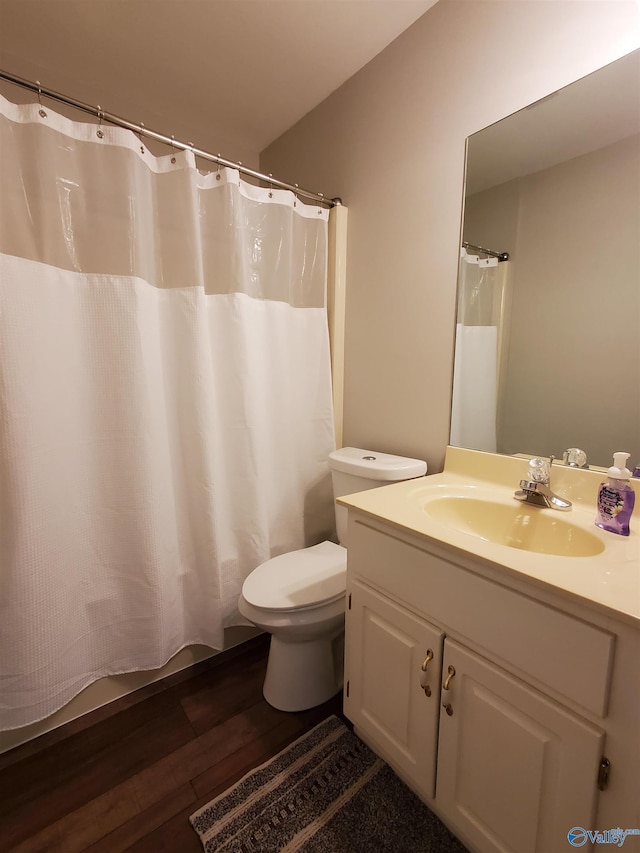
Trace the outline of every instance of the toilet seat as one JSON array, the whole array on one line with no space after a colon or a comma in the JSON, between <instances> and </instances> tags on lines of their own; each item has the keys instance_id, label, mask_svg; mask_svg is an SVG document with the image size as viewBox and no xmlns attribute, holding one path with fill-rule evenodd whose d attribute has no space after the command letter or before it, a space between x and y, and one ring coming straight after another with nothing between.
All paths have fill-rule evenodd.
<instances>
[{"instance_id":1,"label":"toilet seat","mask_svg":"<svg viewBox=\"0 0 640 853\"><path fill-rule=\"evenodd\" d=\"M248 603L263 610L290 611L312 608L344 598L346 587L346 548L327 540L317 545L280 555L265 562L252 571L243 584L242 595Z\"/></svg>"}]
</instances>

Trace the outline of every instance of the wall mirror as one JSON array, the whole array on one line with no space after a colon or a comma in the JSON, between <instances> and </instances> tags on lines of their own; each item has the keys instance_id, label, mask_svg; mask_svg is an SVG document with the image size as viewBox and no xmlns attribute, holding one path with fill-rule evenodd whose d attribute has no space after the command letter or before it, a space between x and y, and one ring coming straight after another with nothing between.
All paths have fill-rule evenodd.
<instances>
[{"instance_id":1,"label":"wall mirror","mask_svg":"<svg viewBox=\"0 0 640 853\"><path fill-rule=\"evenodd\" d=\"M610 466L613 451L631 452L630 466L640 465L640 51L634 52L468 138L463 220L457 316L451 444L500 453L562 457L567 448L582 448L591 467ZM497 260L502 253L508 253L508 261Z\"/></svg>"}]
</instances>

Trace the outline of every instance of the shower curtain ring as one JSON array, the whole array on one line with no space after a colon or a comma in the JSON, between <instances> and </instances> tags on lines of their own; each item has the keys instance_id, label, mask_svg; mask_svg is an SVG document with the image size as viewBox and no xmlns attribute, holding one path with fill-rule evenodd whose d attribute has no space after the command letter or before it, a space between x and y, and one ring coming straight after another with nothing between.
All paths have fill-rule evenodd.
<instances>
[{"instance_id":1,"label":"shower curtain ring","mask_svg":"<svg viewBox=\"0 0 640 853\"><path fill-rule=\"evenodd\" d=\"M47 117L47 114L42 105L41 98L42 92L40 86L40 81L36 81L38 88L38 98L39 108L38 115L43 118Z\"/></svg>"},{"instance_id":2,"label":"shower curtain ring","mask_svg":"<svg viewBox=\"0 0 640 853\"><path fill-rule=\"evenodd\" d=\"M271 200L273 197L273 181L271 180L273 177L272 173L269 173L268 176L270 180L269 185L269 191L268 196Z\"/></svg>"},{"instance_id":3,"label":"shower curtain ring","mask_svg":"<svg viewBox=\"0 0 640 853\"><path fill-rule=\"evenodd\" d=\"M221 180L220 167L220 156L221 158L220 152L218 152L217 157L216 179L217 181Z\"/></svg>"},{"instance_id":4,"label":"shower curtain ring","mask_svg":"<svg viewBox=\"0 0 640 853\"><path fill-rule=\"evenodd\" d=\"M140 126L141 130L142 131L135 135L137 135L140 142L140 151L143 155L145 153L145 149L143 144L142 141L141 133L144 129L145 126L143 122L140 122Z\"/></svg>"},{"instance_id":5,"label":"shower curtain ring","mask_svg":"<svg viewBox=\"0 0 640 853\"><path fill-rule=\"evenodd\" d=\"M173 164L177 163L176 162L175 151L174 146L175 136L171 134L171 140L172 155L170 161Z\"/></svg>"},{"instance_id":6,"label":"shower curtain ring","mask_svg":"<svg viewBox=\"0 0 640 853\"><path fill-rule=\"evenodd\" d=\"M97 115L99 122L98 130L96 132L97 137L101 139L104 138L104 133L102 130L102 125L103 113L99 104L97 107Z\"/></svg>"},{"instance_id":7,"label":"shower curtain ring","mask_svg":"<svg viewBox=\"0 0 640 853\"><path fill-rule=\"evenodd\" d=\"M296 208L298 199L297 194L296 194L300 184L296 183L293 185L295 186L294 197L293 207Z\"/></svg>"}]
</instances>

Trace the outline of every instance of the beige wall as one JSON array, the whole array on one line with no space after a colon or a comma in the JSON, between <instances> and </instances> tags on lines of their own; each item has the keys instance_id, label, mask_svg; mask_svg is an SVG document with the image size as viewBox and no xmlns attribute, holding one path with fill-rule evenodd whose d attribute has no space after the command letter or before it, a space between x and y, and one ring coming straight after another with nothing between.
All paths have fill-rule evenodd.
<instances>
[{"instance_id":1,"label":"beige wall","mask_svg":"<svg viewBox=\"0 0 640 853\"><path fill-rule=\"evenodd\" d=\"M634 0L496 0L441 0L382 53L261 155L261 168L334 196L342 196L349 209L346 325L344 443L425 458L432 471L441 470L449 429L457 262L466 136L640 46L640 8Z\"/></svg>"},{"instance_id":2,"label":"beige wall","mask_svg":"<svg viewBox=\"0 0 640 853\"><path fill-rule=\"evenodd\" d=\"M591 464L610 466L612 453L619 448L632 452L631 461L640 460L640 400L634 390L640 389L640 340L637 333L640 316L640 205L640 137L636 136L470 197L465 204L465 239L509 251L512 261L512 313L504 401L498 440L499 451L561 455L565 448L577 445L586 451ZM596 399L599 413L592 414Z\"/></svg>"}]
</instances>

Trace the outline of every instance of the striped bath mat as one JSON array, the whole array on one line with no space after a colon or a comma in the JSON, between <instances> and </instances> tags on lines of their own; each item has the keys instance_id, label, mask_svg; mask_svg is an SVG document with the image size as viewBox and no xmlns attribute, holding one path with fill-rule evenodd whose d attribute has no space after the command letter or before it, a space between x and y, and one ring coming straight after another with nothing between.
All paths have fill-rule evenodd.
<instances>
[{"instance_id":1,"label":"striped bath mat","mask_svg":"<svg viewBox=\"0 0 640 853\"><path fill-rule=\"evenodd\" d=\"M336 717L329 717L270 760L248 774L231 788L190 817L206 853L277 853L278 851L316 853L464 853L465 849L449 831L373 752Z\"/></svg>"}]
</instances>

